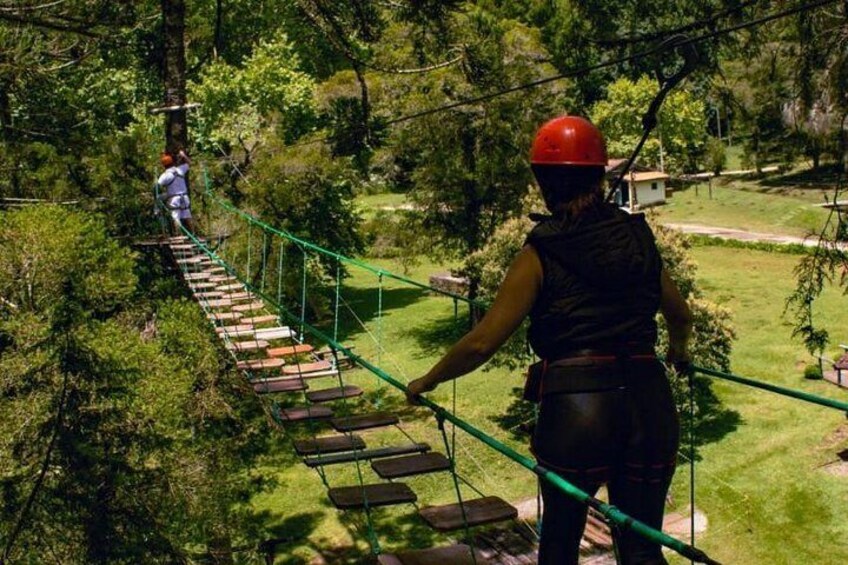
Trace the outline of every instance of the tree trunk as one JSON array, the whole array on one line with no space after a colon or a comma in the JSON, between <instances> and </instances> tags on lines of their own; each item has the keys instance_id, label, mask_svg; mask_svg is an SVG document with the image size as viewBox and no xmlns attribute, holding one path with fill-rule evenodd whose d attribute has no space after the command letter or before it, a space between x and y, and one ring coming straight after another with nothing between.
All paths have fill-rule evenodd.
<instances>
[{"instance_id":1,"label":"tree trunk","mask_svg":"<svg viewBox=\"0 0 848 565\"><path fill-rule=\"evenodd\" d=\"M164 106L184 106L186 102L186 66L184 36L185 28L185 0L162 0L162 4L164 43L164 56L163 79L165 91ZM177 111L165 112L166 149L173 154L187 147L188 137L186 119L186 111L182 109Z\"/></svg>"}]
</instances>

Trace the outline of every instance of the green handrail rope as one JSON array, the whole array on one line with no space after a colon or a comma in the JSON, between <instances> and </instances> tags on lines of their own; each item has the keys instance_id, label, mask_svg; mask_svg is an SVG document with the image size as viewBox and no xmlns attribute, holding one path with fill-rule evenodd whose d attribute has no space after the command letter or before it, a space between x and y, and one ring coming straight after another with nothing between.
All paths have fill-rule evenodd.
<instances>
[{"instance_id":1,"label":"green handrail rope","mask_svg":"<svg viewBox=\"0 0 848 565\"><path fill-rule=\"evenodd\" d=\"M302 239L286 231L275 228L253 216L237 208L220 198L212 191L207 179L206 191L209 197L225 210L240 216L252 224L260 227L274 234L287 239L300 246L322 254L348 264L356 266L376 274L380 274L406 284L449 297L455 297L466 302L472 302L482 307L489 306L486 302L470 299L461 295L444 290L435 288L428 285L383 269L329 250L308 241Z\"/></svg>"},{"instance_id":2,"label":"green handrail rope","mask_svg":"<svg viewBox=\"0 0 848 565\"><path fill-rule=\"evenodd\" d=\"M246 272L248 280L252 280L251 263L252 239L252 225L248 225L248 231L247 254L247 265Z\"/></svg>"},{"instance_id":3,"label":"green handrail rope","mask_svg":"<svg viewBox=\"0 0 848 565\"><path fill-rule=\"evenodd\" d=\"M259 226L270 232L314 251L339 260L345 263L356 266L373 273L387 277L412 286L484 308L490 306L487 302L439 289L425 284L326 249L299 238L288 232L277 229L233 206L214 194L207 182L206 190L211 198L223 208L242 217L252 224ZM751 379L728 373L693 365L692 369L696 372L754 387L824 406L848 412L848 403L841 402L779 386Z\"/></svg>"},{"instance_id":4,"label":"green handrail rope","mask_svg":"<svg viewBox=\"0 0 848 565\"><path fill-rule=\"evenodd\" d=\"M341 284L341 263L337 259L336 266L335 289L334 314L333 337L334 341L338 341L339 317L340 288Z\"/></svg>"},{"instance_id":5,"label":"green handrail rope","mask_svg":"<svg viewBox=\"0 0 848 565\"><path fill-rule=\"evenodd\" d=\"M265 289L265 280L267 263L267 233L263 229L262 258L261 286L263 293Z\"/></svg>"},{"instance_id":6,"label":"green handrail rope","mask_svg":"<svg viewBox=\"0 0 848 565\"><path fill-rule=\"evenodd\" d=\"M282 280L283 264L285 253L285 242L281 239L279 242L279 246L277 282L277 303L281 303L282 289Z\"/></svg>"},{"instance_id":7,"label":"green handrail rope","mask_svg":"<svg viewBox=\"0 0 848 565\"><path fill-rule=\"evenodd\" d=\"M765 390L818 405L844 411L848 416L848 403L792 389L787 388L721 371L692 365L692 369L697 372L720 379L730 381Z\"/></svg>"},{"instance_id":8,"label":"green handrail rope","mask_svg":"<svg viewBox=\"0 0 848 565\"><path fill-rule=\"evenodd\" d=\"M307 279L307 261L306 250L301 247L302 257L302 275L301 298L301 315L300 334L304 334L304 325L306 317Z\"/></svg>"},{"instance_id":9,"label":"green handrail rope","mask_svg":"<svg viewBox=\"0 0 848 565\"><path fill-rule=\"evenodd\" d=\"M690 538L689 543L694 546L695 542L695 435L694 431L695 405L694 382L694 371L688 371L687 377L689 389L689 455L690 463L689 467L690 483L689 493L690 497Z\"/></svg>"},{"instance_id":10,"label":"green handrail rope","mask_svg":"<svg viewBox=\"0 0 848 565\"><path fill-rule=\"evenodd\" d=\"M433 411L436 416L450 422L486 445L546 480L567 495L599 512L611 522L624 528L628 528L649 540L669 548L678 553L697 562L710 565L719 563L710 558L702 551L649 526L614 507L586 493L555 473L464 421L429 399L420 396L419 404ZM407 387L383 370L356 354L349 348L337 342L320 330L293 315L282 305L274 304L279 309L281 314L293 321L298 322L315 337L329 344L331 348L341 352L361 366L404 393L408 392ZM247 288L269 302L274 303L273 299L258 289L251 283L240 278L228 264L221 265L234 273ZM189 235L199 247L216 262L222 263L215 253L191 234Z\"/></svg>"}]
</instances>

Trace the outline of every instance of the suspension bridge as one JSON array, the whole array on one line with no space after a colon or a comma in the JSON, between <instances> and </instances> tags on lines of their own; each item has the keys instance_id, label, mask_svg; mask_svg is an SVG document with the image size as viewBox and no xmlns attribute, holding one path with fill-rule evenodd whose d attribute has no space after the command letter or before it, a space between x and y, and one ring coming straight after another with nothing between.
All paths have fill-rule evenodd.
<instances>
[{"instance_id":1,"label":"suspension bridge","mask_svg":"<svg viewBox=\"0 0 848 565\"><path fill-rule=\"evenodd\" d=\"M214 192L204 174L208 222L227 226L229 237L213 243L184 230L181 236L165 240L184 281L257 395L268 404L273 419L291 441L291 447L307 468L313 469L326 490L328 501L341 512L357 512L363 519L371 552L382 565L497 563L492 547L481 547L478 527L505 522L521 523L532 539L541 523L524 523L515 506L491 492L485 492L459 471L457 431L491 449L536 477L550 483L591 509L583 549L609 550L612 546L611 531L627 527L696 563L717 563L694 545L694 512L690 517L690 540L686 542L655 530L579 489L457 413L457 394L454 380L450 409L424 398L420 404L433 415L432 424L442 441L436 447L411 435L398 408L406 391L404 369L385 347L385 300L388 282L446 301L453 308L453 327L461 332L468 323L459 308L486 305L324 248L276 228L233 206ZM419 521L436 532L459 537L461 541L435 547L388 553L380 545L378 507L412 506ZM695 366L695 373L754 387L848 414L847 403L707 368ZM346 269L355 269L373 277L374 311L369 313L370 324L362 319L367 316L343 295ZM443 505L421 499L405 480L425 475L442 475L454 501ZM351 319L371 347L354 348L344 342ZM694 457L692 444L688 453L680 453L690 464L690 508L694 508ZM338 485L329 478L337 467L349 470ZM324 316L313 305L324 299ZM376 380L352 376L364 372Z\"/></svg>"}]
</instances>

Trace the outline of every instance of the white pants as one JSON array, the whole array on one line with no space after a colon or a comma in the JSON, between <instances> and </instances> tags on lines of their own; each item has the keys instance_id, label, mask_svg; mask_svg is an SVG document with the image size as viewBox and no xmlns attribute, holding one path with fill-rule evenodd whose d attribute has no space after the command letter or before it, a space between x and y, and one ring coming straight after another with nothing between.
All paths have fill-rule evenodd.
<instances>
[{"instance_id":1,"label":"white pants","mask_svg":"<svg viewBox=\"0 0 848 565\"><path fill-rule=\"evenodd\" d=\"M192 218L190 207L190 200L188 194L183 194L170 197L166 200L166 204L170 212L170 214L174 222L181 224L181 220Z\"/></svg>"}]
</instances>

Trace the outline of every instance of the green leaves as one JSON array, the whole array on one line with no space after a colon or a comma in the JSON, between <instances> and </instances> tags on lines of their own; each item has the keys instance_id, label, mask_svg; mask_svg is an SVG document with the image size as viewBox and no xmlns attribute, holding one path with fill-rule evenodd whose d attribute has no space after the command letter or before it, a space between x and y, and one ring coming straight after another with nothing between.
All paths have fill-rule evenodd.
<instances>
[{"instance_id":1,"label":"green leaves","mask_svg":"<svg viewBox=\"0 0 848 565\"><path fill-rule=\"evenodd\" d=\"M685 90L674 90L666 99L659 113L659 125L647 140L640 156L640 162L653 167L659 167L661 147L664 154L666 169L673 171L694 170L698 159L704 148L707 135L704 102ZM642 134L642 117L659 89L658 82L645 76L634 82L623 78L609 85L605 99L594 104L590 111L591 119L605 135L610 155L623 158L629 155L635 147Z\"/></svg>"}]
</instances>

